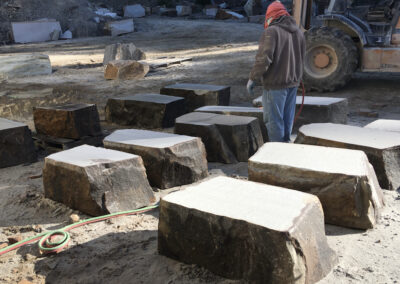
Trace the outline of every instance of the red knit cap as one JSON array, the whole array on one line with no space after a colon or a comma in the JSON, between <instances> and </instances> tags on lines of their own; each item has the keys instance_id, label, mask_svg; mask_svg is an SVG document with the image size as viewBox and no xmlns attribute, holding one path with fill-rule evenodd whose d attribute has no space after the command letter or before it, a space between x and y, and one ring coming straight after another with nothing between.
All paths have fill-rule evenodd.
<instances>
[{"instance_id":1,"label":"red knit cap","mask_svg":"<svg viewBox=\"0 0 400 284\"><path fill-rule=\"evenodd\" d=\"M282 16L290 16L285 7L282 3L278 1L275 1L269 5L267 10L266 12L264 28L267 28L269 25L269 23L278 18Z\"/></svg>"}]
</instances>

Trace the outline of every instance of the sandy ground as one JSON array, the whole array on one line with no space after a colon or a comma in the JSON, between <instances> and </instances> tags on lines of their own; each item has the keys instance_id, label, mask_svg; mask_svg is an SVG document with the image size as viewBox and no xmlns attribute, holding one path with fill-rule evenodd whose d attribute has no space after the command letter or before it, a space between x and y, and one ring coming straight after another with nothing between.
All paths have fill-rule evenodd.
<instances>
[{"instance_id":1,"label":"sandy ground","mask_svg":"<svg viewBox=\"0 0 400 284\"><path fill-rule=\"evenodd\" d=\"M232 105L251 105L251 98L246 95L245 86L257 46L257 42L261 29L259 25L230 22L178 20L174 19L146 18L137 21L139 32L114 39L106 37L27 45L0 46L0 53L9 54L38 52L48 54L54 67L53 75L11 80L0 82L0 116L27 122L33 128L31 113L32 106L76 102L91 102L97 104L101 115L107 98L142 92L157 92L164 85L180 82L209 83L232 86ZM14 283L24 279L39 283L239 283L221 278L197 266L179 263L157 254L157 234L158 216L157 211L141 215L125 217L72 230L72 241L68 249L58 255L40 256L36 244L29 245L0 257L0 283ZM339 255L339 265L320 283L397 283L400 278L400 236L400 193L385 191L386 204L379 224L373 230L365 231L354 230L326 225L326 231L329 244ZM42 173L43 155L39 162L0 170L0 242L6 242L8 236L19 234L25 238L43 231L62 227L67 224L71 213L78 213L83 219L87 216L45 198L41 178L33 179L28 178ZM359 116L359 109L367 108L377 112L380 118L400 119L400 76L393 74L356 74L349 85L338 92L310 95L344 97L349 98L350 108L349 124L363 126L377 118ZM104 81L102 63L104 45L120 41L134 43L146 52L148 58L167 56L192 56L193 61L154 72L144 79L136 82ZM244 179L248 176L246 162L233 165L209 164L211 176L226 175ZM179 188L156 193L159 197Z\"/></svg>"}]
</instances>

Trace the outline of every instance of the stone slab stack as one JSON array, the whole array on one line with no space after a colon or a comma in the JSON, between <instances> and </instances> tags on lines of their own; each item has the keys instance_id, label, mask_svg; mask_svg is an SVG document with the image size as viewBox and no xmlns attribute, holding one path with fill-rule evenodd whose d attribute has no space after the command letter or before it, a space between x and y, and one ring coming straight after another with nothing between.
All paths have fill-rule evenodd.
<instances>
[{"instance_id":1,"label":"stone slab stack","mask_svg":"<svg viewBox=\"0 0 400 284\"><path fill-rule=\"evenodd\" d=\"M92 104L68 104L64 105L47 107L35 107L33 110L33 115L35 126L37 133L54 137L75 139L79 139L85 136L97 136L102 134L100 125L99 116L96 105Z\"/></svg>"},{"instance_id":2,"label":"stone slab stack","mask_svg":"<svg viewBox=\"0 0 400 284\"><path fill-rule=\"evenodd\" d=\"M365 128L376 129L385 131L389 131L396 132L400 133L400 120L399 120L379 119L365 126Z\"/></svg>"},{"instance_id":3,"label":"stone slab stack","mask_svg":"<svg viewBox=\"0 0 400 284\"><path fill-rule=\"evenodd\" d=\"M256 117L258 120L262 134L264 139L264 143L268 141L268 136L266 127L263 121L263 110L259 108L251 107L226 106L205 106L194 110L197 112L204 112L221 114L228 115L244 116L251 117Z\"/></svg>"},{"instance_id":4,"label":"stone slab stack","mask_svg":"<svg viewBox=\"0 0 400 284\"><path fill-rule=\"evenodd\" d=\"M45 195L48 198L63 203L71 208L76 209L93 216L101 215L136 209L146 206L155 201L154 195L146 177L146 172L141 157L134 155L117 151L85 145L51 155L45 158L45 163L43 171L43 179Z\"/></svg>"},{"instance_id":5,"label":"stone slab stack","mask_svg":"<svg viewBox=\"0 0 400 284\"><path fill-rule=\"evenodd\" d=\"M151 185L162 189L193 183L208 176L208 172L206 154L205 148L200 138L173 134L168 133L133 129L118 130L108 136L104 140L104 146L107 148L126 152L138 155L143 159L149 181Z\"/></svg>"},{"instance_id":6,"label":"stone slab stack","mask_svg":"<svg viewBox=\"0 0 400 284\"><path fill-rule=\"evenodd\" d=\"M175 126L175 133L189 136L200 137L205 145L207 153L207 160L210 162L234 163L239 162L247 162L248 158L254 154L263 144L263 138L257 118L231 115L230 116L211 113L193 112L177 118Z\"/></svg>"},{"instance_id":7,"label":"stone slab stack","mask_svg":"<svg viewBox=\"0 0 400 284\"><path fill-rule=\"evenodd\" d=\"M8 167L17 165L25 163L29 163L37 161L37 156L32 138L31 132L26 124L21 123L2 118L0 118L0 168Z\"/></svg>"},{"instance_id":8,"label":"stone slab stack","mask_svg":"<svg viewBox=\"0 0 400 284\"><path fill-rule=\"evenodd\" d=\"M105 113L106 121L122 125L127 125L146 128L165 128L173 126L176 118L184 114L185 110L184 99L180 97L176 97L156 94L139 94L137 95L119 98L110 98L107 103Z\"/></svg>"},{"instance_id":9,"label":"stone slab stack","mask_svg":"<svg viewBox=\"0 0 400 284\"><path fill-rule=\"evenodd\" d=\"M324 123L312 124L301 127L295 142L296 143L316 145L332 147L352 149L364 151L367 155L370 162L374 168L379 181L380 186L384 189L395 190L400 188L400 133L379 130L338 124Z\"/></svg>"},{"instance_id":10,"label":"stone slab stack","mask_svg":"<svg viewBox=\"0 0 400 284\"><path fill-rule=\"evenodd\" d=\"M319 198L324 209L325 221L331 224L361 229L373 228L379 217L379 212L383 205L383 195L374 171L365 153L361 151L306 145L282 143L266 143L256 154L249 159L249 180L288 188L314 194Z\"/></svg>"},{"instance_id":11,"label":"stone slab stack","mask_svg":"<svg viewBox=\"0 0 400 284\"><path fill-rule=\"evenodd\" d=\"M322 97L317 97L305 96L303 109L294 126L294 130L298 130L302 125L313 123L328 123L328 122L340 124L347 124L348 106L348 100L344 98ZM302 103L302 96L298 96L296 99L296 113L298 112ZM258 97L257 99L253 100L253 105L256 107L262 107L262 97Z\"/></svg>"},{"instance_id":12,"label":"stone slab stack","mask_svg":"<svg viewBox=\"0 0 400 284\"><path fill-rule=\"evenodd\" d=\"M230 87L224 86L209 85L199 84L188 84L180 84L170 85L165 87L160 90L161 95L162 94L181 97L185 98L187 112L191 112L200 107L207 105L229 105L230 97Z\"/></svg>"},{"instance_id":13,"label":"stone slab stack","mask_svg":"<svg viewBox=\"0 0 400 284\"><path fill-rule=\"evenodd\" d=\"M318 198L312 195L283 188L225 177L217 177L199 184L190 186L184 190L172 193L161 199L160 207L160 218L158 230L158 250L162 254L183 262L200 265L221 276L232 279L239 279L249 283L315 283L328 274L336 262L336 255L328 245L325 234L323 211Z\"/></svg>"}]
</instances>

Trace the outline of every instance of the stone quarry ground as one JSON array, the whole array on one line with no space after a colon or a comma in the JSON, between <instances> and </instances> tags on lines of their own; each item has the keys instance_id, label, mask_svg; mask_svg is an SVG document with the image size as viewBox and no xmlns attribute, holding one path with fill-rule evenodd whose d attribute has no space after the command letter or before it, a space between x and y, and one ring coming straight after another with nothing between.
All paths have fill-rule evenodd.
<instances>
[{"instance_id":1,"label":"stone quarry ground","mask_svg":"<svg viewBox=\"0 0 400 284\"><path fill-rule=\"evenodd\" d=\"M158 92L162 86L178 82L215 84L232 86L231 105L251 105L251 98L246 95L245 86L257 47L257 41L262 29L260 25L244 23L201 20L195 21L150 17L136 21L138 32L118 38L103 37L35 44L4 46L0 47L0 54L43 53L50 56L54 71L51 76L34 77L0 82L0 116L26 122L33 129L32 106L61 104L69 102L97 103L100 114L104 119L104 108L107 98L132 94ZM72 231L72 241L68 249L58 255L40 256L36 243L26 246L0 257L0 283L13 283L25 279L38 283L231 283L237 282L220 278L197 266L182 264L157 254L157 235L158 213L154 211L146 214L116 219L79 228ZM385 191L386 204L379 224L373 230L361 231L326 225L326 232L330 246L336 251L339 257L339 263L321 283L398 283L400 276L400 193ZM41 174L43 155L39 162L0 170L0 242L6 242L9 236L21 234L23 238L32 236L41 231L64 227L73 211L63 205L44 198L41 178L29 178ZM349 124L363 126L377 118L360 116L359 109L369 109L379 113L379 118L400 119L400 74L365 74L357 73L346 87L334 93L309 93L314 96L347 97L350 105ZM193 61L158 70L139 81L106 81L103 77L102 57L105 45L117 42L132 42L147 53L148 58L169 57L193 57ZM224 175L247 179L247 163L224 165L212 163L209 167L211 176ZM159 197L179 188L156 193ZM103 124L104 128L115 129L115 126ZM83 219L89 217L77 212Z\"/></svg>"}]
</instances>

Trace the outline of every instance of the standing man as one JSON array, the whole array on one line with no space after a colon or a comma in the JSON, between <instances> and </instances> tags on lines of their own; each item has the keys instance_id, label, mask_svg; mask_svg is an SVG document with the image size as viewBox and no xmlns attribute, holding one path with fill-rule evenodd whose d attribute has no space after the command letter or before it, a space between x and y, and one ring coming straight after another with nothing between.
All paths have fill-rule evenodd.
<instances>
[{"instance_id":1,"label":"standing man","mask_svg":"<svg viewBox=\"0 0 400 284\"><path fill-rule=\"evenodd\" d=\"M291 17L282 3L278 1L274 1L267 9L264 30L259 42L259 47L247 86L248 93L253 96L255 81L261 79L263 87L263 93L262 100L264 116L264 122L267 128L269 138L271 142L289 142L292 130L296 104L296 93L302 77L303 71L303 63L305 52L305 41L303 33L297 26L295 20Z\"/></svg>"}]
</instances>

